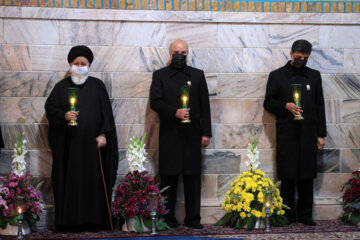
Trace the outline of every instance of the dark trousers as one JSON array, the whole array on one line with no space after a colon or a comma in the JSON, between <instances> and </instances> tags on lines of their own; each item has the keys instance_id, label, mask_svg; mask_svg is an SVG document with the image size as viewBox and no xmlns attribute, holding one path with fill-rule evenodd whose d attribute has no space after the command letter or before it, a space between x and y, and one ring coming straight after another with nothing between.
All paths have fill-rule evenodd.
<instances>
[{"instance_id":1,"label":"dark trousers","mask_svg":"<svg viewBox=\"0 0 360 240\"><path fill-rule=\"evenodd\" d=\"M283 198L283 203L290 207L292 209L286 211L286 215L290 221L296 221L297 217L300 220L308 219L312 219L313 199L313 185L314 179L298 179L296 180L281 180L281 195ZM295 197L296 188L298 194L297 205Z\"/></svg>"},{"instance_id":2,"label":"dark trousers","mask_svg":"<svg viewBox=\"0 0 360 240\"><path fill-rule=\"evenodd\" d=\"M201 175L183 175L184 190L185 204L185 210L186 216L184 222L189 224L194 223L200 223L200 212L201 190ZM177 222L175 215L176 195L177 191L178 181L179 176L160 176L160 183L161 189L168 186L170 187L165 191L163 193L164 196L167 196L166 201L166 207L170 212L164 216L165 220L175 222Z\"/></svg>"}]
</instances>

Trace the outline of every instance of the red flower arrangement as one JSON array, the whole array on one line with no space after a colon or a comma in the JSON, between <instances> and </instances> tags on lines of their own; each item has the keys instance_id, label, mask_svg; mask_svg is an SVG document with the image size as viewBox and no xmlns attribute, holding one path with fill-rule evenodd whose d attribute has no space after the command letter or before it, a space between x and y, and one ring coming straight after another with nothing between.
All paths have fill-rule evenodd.
<instances>
[{"instance_id":1,"label":"red flower arrangement","mask_svg":"<svg viewBox=\"0 0 360 240\"><path fill-rule=\"evenodd\" d=\"M352 225L357 225L360 221L360 171L356 171L352 172L353 177L347 181L343 187L342 190L346 190L345 191L342 198L343 202L343 207L344 213L341 219L345 224Z\"/></svg>"},{"instance_id":2,"label":"red flower arrangement","mask_svg":"<svg viewBox=\"0 0 360 240\"><path fill-rule=\"evenodd\" d=\"M40 187L42 183L39 183L35 189L30 183L30 181L32 176L29 174L21 175L21 176L11 173L6 176L0 178L0 227L5 229L8 224L16 226L18 223L18 207L21 207L23 214L23 222L30 227L36 223L39 219L39 215L44 208L44 202L42 199L42 194L38 188Z\"/></svg>"},{"instance_id":3,"label":"red flower arrangement","mask_svg":"<svg viewBox=\"0 0 360 240\"><path fill-rule=\"evenodd\" d=\"M148 205L150 200L149 193L154 191L159 196L157 197L156 226L157 230L163 230L169 228L162 220L161 218L166 212L164 204L164 200L158 187L155 183L154 179L150 177L148 171L140 171L142 172L137 171L130 172L126 175L124 181L116 188L114 200L112 203L112 213L118 222L117 226L119 226L123 223L132 218L136 222L135 227L139 227L136 231L142 232L140 220L149 229L151 229L151 217L149 212Z\"/></svg>"}]
</instances>

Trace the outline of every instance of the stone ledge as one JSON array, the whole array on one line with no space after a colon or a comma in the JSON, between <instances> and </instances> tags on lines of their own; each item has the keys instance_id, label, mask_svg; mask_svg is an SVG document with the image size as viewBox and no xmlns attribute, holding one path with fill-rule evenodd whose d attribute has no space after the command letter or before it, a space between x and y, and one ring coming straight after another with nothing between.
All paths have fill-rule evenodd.
<instances>
[{"instance_id":1,"label":"stone ledge","mask_svg":"<svg viewBox=\"0 0 360 240\"><path fill-rule=\"evenodd\" d=\"M221 23L248 23L277 24L334 24L332 25L348 24L355 25L360 24L359 13L327 13L323 14L319 13L279 13L267 12L263 13L257 12L221 12L215 11L211 12L181 11L166 11L144 10L124 10L102 9L80 9L58 8L22 7L14 7L0 6L0 18L35 19L70 20L122 21L161 22L194 22Z\"/></svg>"}]
</instances>

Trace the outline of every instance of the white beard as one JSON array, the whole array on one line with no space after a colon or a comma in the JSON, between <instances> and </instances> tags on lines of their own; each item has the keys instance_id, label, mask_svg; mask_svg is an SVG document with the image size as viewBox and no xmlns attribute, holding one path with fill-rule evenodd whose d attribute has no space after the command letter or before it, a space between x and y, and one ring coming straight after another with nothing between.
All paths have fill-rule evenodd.
<instances>
[{"instance_id":1,"label":"white beard","mask_svg":"<svg viewBox=\"0 0 360 240\"><path fill-rule=\"evenodd\" d=\"M79 85L81 85L85 83L88 78L88 68L87 66L83 67L78 67L74 65L73 65L70 70L71 74L71 78L74 84Z\"/></svg>"}]
</instances>

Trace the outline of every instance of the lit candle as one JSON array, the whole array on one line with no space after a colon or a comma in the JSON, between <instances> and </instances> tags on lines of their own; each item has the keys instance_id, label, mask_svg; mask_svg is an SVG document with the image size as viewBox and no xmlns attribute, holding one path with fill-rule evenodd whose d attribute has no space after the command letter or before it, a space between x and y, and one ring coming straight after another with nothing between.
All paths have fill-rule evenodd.
<instances>
[{"instance_id":1,"label":"lit candle","mask_svg":"<svg viewBox=\"0 0 360 240\"><path fill-rule=\"evenodd\" d=\"M265 206L266 204L266 208L270 208L270 203L268 202L266 202Z\"/></svg>"},{"instance_id":2,"label":"lit candle","mask_svg":"<svg viewBox=\"0 0 360 240\"><path fill-rule=\"evenodd\" d=\"M187 96L183 96L183 106L187 106L187 102L188 100Z\"/></svg>"},{"instance_id":3,"label":"lit candle","mask_svg":"<svg viewBox=\"0 0 360 240\"><path fill-rule=\"evenodd\" d=\"M23 220L22 211L21 207L18 207L18 213L19 217L18 215L18 220L22 220L22 218Z\"/></svg>"}]
</instances>

